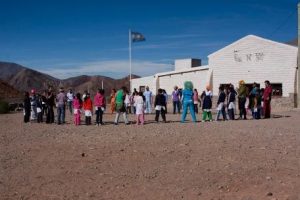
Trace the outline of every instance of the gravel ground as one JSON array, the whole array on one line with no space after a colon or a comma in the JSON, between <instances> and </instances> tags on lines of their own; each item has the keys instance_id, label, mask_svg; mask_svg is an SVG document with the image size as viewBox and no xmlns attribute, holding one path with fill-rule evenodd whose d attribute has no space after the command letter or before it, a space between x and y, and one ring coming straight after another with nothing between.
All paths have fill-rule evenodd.
<instances>
[{"instance_id":1,"label":"gravel ground","mask_svg":"<svg viewBox=\"0 0 300 200\"><path fill-rule=\"evenodd\" d=\"M22 123L22 113L0 115L0 171L0 199L98 199L143 199L163 200L170 199L192 199L215 200L224 199L233 200L237 199L244 200L300 200L300 110L280 112L274 118L267 120L242 120L219 122L179 123L180 115L167 115L168 123L153 123L154 115L146 115L148 123L143 126L119 124L117 127L111 124L114 116L108 114L103 117L106 125L98 127L94 125L88 126L83 125L76 127L72 124L71 116L67 115L67 124L62 125L30 123L26 124Z\"/></svg>"}]
</instances>

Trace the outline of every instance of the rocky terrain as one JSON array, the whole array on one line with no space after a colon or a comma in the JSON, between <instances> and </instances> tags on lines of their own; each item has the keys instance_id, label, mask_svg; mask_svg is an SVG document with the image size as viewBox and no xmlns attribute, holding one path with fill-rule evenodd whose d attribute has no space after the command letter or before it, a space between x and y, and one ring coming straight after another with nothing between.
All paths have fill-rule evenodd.
<instances>
[{"instance_id":1,"label":"rocky terrain","mask_svg":"<svg viewBox=\"0 0 300 200\"><path fill-rule=\"evenodd\" d=\"M72 116L67 112L67 125L52 125L32 123L26 124L22 123L22 113L0 115L0 126L5 128L0 129L0 199L6 200L19 199L73 199L118 199L129 200L136 199L171 200L184 199L191 200L195 199L212 200L300 200L300 110L287 111L278 113L268 120L239 120L235 121L198 123L194 124L189 121L183 124L179 123L180 115L167 115L168 123L153 123L154 115L146 115L147 123L143 126L120 124L116 127L112 123L114 115L104 114L105 125L98 127L93 125L89 126L82 125L77 127L72 124ZM134 115L129 118L134 121Z\"/></svg>"}]
</instances>

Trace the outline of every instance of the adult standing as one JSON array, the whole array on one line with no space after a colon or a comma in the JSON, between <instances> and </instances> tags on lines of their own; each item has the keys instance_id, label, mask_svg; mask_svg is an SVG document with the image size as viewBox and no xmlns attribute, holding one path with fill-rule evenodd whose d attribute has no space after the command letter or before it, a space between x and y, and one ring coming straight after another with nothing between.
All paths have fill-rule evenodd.
<instances>
[{"instance_id":1,"label":"adult standing","mask_svg":"<svg viewBox=\"0 0 300 200\"><path fill-rule=\"evenodd\" d=\"M72 90L73 89L69 89L68 93L67 94L67 102L69 111L72 117L73 113L73 106L74 94Z\"/></svg>"},{"instance_id":2,"label":"adult standing","mask_svg":"<svg viewBox=\"0 0 300 200\"><path fill-rule=\"evenodd\" d=\"M168 108L167 110L168 104L167 106L168 102L168 95L165 89L163 89L163 94L165 97L166 104L165 108L166 108L165 112L167 115L168 110L167 112Z\"/></svg>"},{"instance_id":3,"label":"adult standing","mask_svg":"<svg viewBox=\"0 0 300 200\"><path fill-rule=\"evenodd\" d=\"M28 123L30 118L30 114L31 106L30 101L29 92L25 92L24 97L24 102L23 100L24 106L24 123Z\"/></svg>"},{"instance_id":4,"label":"adult standing","mask_svg":"<svg viewBox=\"0 0 300 200\"><path fill-rule=\"evenodd\" d=\"M192 119L194 123L196 122L196 118L194 109L193 96L193 86L192 82L188 81L187 80L184 84L184 91L183 89L182 94L183 112L181 118L181 122L183 123L185 121L187 113L188 108L189 108Z\"/></svg>"},{"instance_id":5,"label":"adult standing","mask_svg":"<svg viewBox=\"0 0 300 200\"><path fill-rule=\"evenodd\" d=\"M245 120L247 119L246 114L247 114L246 112L245 103L246 105L247 92L247 88L244 81L242 80L240 81L239 82L238 95L238 99L240 114L240 119L244 119Z\"/></svg>"},{"instance_id":6,"label":"adult standing","mask_svg":"<svg viewBox=\"0 0 300 200\"><path fill-rule=\"evenodd\" d=\"M54 99L55 99L54 95L52 91L52 88L49 88L47 96L47 102L46 100L47 108L47 114L46 123L54 123L54 113L53 109L55 104Z\"/></svg>"},{"instance_id":7,"label":"adult standing","mask_svg":"<svg viewBox=\"0 0 300 200\"><path fill-rule=\"evenodd\" d=\"M264 118L270 118L271 116L271 104L272 88L270 83L267 79L265 82L265 87L263 95L264 116Z\"/></svg>"},{"instance_id":8,"label":"adult standing","mask_svg":"<svg viewBox=\"0 0 300 200\"><path fill-rule=\"evenodd\" d=\"M64 89L62 88L59 89L59 95L58 93L56 97L57 107L57 124L61 124L65 123L65 110L66 96L64 92Z\"/></svg>"},{"instance_id":9,"label":"adult standing","mask_svg":"<svg viewBox=\"0 0 300 200\"><path fill-rule=\"evenodd\" d=\"M31 92L30 100L31 106L31 114L30 119L32 120L36 120L37 118L37 97L35 91L35 89L32 89Z\"/></svg>"},{"instance_id":10,"label":"adult standing","mask_svg":"<svg viewBox=\"0 0 300 200\"><path fill-rule=\"evenodd\" d=\"M147 85L146 90L144 93L146 105L145 113L151 114L152 97L152 92L150 91L148 86Z\"/></svg>"},{"instance_id":11,"label":"adult standing","mask_svg":"<svg viewBox=\"0 0 300 200\"><path fill-rule=\"evenodd\" d=\"M173 114L176 114L176 107L178 112L180 115L180 95L178 90L178 86L176 86L175 85L174 90L172 93L173 110Z\"/></svg>"}]
</instances>

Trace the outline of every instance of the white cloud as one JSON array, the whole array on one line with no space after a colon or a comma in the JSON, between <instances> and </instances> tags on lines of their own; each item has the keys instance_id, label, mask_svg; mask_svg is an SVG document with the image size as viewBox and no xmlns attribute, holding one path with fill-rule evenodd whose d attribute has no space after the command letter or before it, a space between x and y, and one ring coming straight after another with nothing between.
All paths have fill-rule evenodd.
<instances>
[{"instance_id":1,"label":"white cloud","mask_svg":"<svg viewBox=\"0 0 300 200\"><path fill-rule=\"evenodd\" d=\"M63 78L61 79L82 75L100 75L109 76L113 78L120 78L129 75L129 60L117 60L115 61L102 61L92 62L80 64L76 66L71 67L49 68L41 70L42 72L58 78ZM134 60L132 64L132 74L143 76L148 76L160 72L168 71L172 69L172 66L169 64L152 62L150 61L140 61ZM64 66L63 62L60 66Z\"/></svg>"}]
</instances>

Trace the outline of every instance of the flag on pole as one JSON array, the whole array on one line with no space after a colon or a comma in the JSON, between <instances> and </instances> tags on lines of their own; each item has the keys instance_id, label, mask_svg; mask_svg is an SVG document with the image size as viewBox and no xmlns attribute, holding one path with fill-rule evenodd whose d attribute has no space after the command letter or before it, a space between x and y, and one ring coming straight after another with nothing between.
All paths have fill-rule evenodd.
<instances>
[{"instance_id":1,"label":"flag on pole","mask_svg":"<svg viewBox=\"0 0 300 200\"><path fill-rule=\"evenodd\" d=\"M138 42L145 41L145 37L140 33L138 32L131 32L131 36L132 42Z\"/></svg>"}]
</instances>

